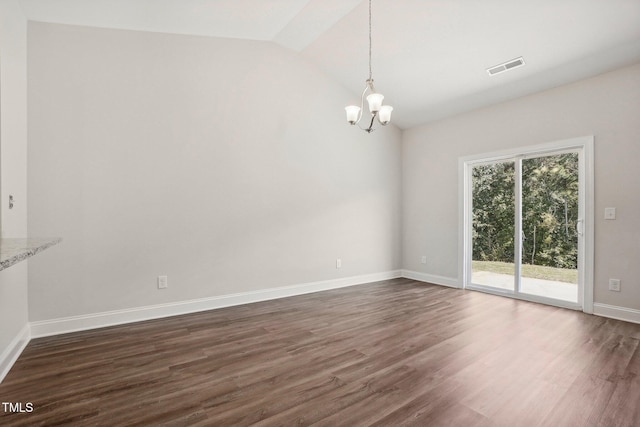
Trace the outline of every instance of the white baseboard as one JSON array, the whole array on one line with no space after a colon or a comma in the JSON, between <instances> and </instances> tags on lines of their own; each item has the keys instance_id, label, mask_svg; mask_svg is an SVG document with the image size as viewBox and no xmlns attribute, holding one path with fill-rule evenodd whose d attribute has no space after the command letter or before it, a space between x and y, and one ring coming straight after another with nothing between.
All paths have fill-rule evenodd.
<instances>
[{"instance_id":1,"label":"white baseboard","mask_svg":"<svg viewBox=\"0 0 640 427\"><path fill-rule=\"evenodd\" d=\"M400 270L391 271L301 284L297 285L246 292L171 303L162 304L69 317L31 322L31 337L35 338L117 325L203 311L281 298L333 289L384 280L402 277Z\"/></svg>"},{"instance_id":2,"label":"white baseboard","mask_svg":"<svg viewBox=\"0 0 640 427\"><path fill-rule=\"evenodd\" d=\"M413 271L407 270L401 270L402 277L420 281L439 285L456 288L460 288L460 286L457 278L453 278L435 275Z\"/></svg>"},{"instance_id":3,"label":"white baseboard","mask_svg":"<svg viewBox=\"0 0 640 427\"><path fill-rule=\"evenodd\" d=\"M636 323L640 324L640 310L633 309L622 307L598 303L594 303L593 308L593 314L601 316L629 322Z\"/></svg>"},{"instance_id":4,"label":"white baseboard","mask_svg":"<svg viewBox=\"0 0 640 427\"><path fill-rule=\"evenodd\" d=\"M2 382L30 340L30 329L29 324L26 324L5 350L0 355L0 383Z\"/></svg>"}]
</instances>

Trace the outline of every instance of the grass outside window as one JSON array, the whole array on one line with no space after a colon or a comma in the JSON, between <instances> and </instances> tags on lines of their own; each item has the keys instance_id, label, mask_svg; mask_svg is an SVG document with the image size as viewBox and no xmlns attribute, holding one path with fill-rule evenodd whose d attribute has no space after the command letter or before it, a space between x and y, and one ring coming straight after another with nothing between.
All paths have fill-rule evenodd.
<instances>
[{"instance_id":1,"label":"grass outside window","mask_svg":"<svg viewBox=\"0 0 640 427\"><path fill-rule=\"evenodd\" d=\"M568 269L534 265L528 264L522 264L522 275L523 277L578 284L578 273L577 269ZM514 264L510 263L489 261L472 261L472 265L473 271L486 271L499 274L504 274L513 275L514 271Z\"/></svg>"}]
</instances>

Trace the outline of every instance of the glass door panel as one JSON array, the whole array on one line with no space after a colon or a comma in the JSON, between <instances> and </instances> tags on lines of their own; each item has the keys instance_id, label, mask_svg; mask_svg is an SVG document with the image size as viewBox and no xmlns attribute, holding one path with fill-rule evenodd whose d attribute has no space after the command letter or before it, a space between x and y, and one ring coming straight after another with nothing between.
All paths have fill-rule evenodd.
<instances>
[{"instance_id":1,"label":"glass door panel","mask_svg":"<svg viewBox=\"0 0 640 427\"><path fill-rule=\"evenodd\" d=\"M577 230L579 218L579 162L578 153L565 153L554 155L522 159L522 247L520 292L533 295L578 303L578 234Z\"/></svg>"},{"instance_id":2,"label":"glass door panel","mask_svg":"<svg viewBox=\"0 0 640 427\"><path fill-rule=\"evenodd\" d=\"M488 287L505 292L514 292L515 276L515 248L514 241L515 231L516 199L515 191L516 165L515 161L503 161L486 164L474 165L471 172L472 198L472 251L471 284Z\"/></svg>"},{"instance_id":3,"label":"glass door panel","mask_svg":"<svg viewBox=\"0 0 640 427\"><path fill-rule=\"evenodd\" d=\"M460 159L463 196L461 244L463 248L461 270L464 286L471 289L511 296L516 298L570 308L581 308L588 312L593 309L593 275L589 267L593 262L593 217L592 138L585 137L516 150Z\"/></svg>"}]
</instances>

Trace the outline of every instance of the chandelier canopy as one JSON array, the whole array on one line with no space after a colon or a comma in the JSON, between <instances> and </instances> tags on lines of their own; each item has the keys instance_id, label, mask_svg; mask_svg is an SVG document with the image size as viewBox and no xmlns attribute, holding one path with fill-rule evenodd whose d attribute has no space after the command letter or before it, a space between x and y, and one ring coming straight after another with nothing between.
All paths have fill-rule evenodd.
<instances>
[{"instance_id":1,"label":"chandelier canopy","mask_svg":"<svg viewBox=\"0 0 640 427\"><path fill-rule=\"evenodd\" d=\"M365 87L361 97L361 104L359 107L355 105L350 105L345 108L348 122L352 125L356 125L366 132L372 133L376 117L383 126L390 123L393 107L383 104L384 95L376 92L373 82L371 61L372 53L372 39L371 35L372 31L371 18L371 0L369 0L369 77L366 81ZM365 94L369 93L366 98L371 116L371 120L367 128L360 127L359 123L362 118L362 112L364 105Z\"/></svg>"}]
</instances>

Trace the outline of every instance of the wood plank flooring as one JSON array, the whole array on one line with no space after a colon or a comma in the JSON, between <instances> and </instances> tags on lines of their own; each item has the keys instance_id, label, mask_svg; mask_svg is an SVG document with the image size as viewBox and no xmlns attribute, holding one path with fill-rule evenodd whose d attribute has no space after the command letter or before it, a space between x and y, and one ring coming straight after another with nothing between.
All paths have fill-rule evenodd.
<instances>
[{"instance_id":1,"label":"wood plank flooring","mask_svg":"<svg viewBox=\"0 0 640 427\"><path fill-rule=\"evenodd\" d=\"M587 315L583 313L474 292L451 289L402 278L307 295L127 325L32 340L0 387L1 402L32 402L32 413L7 413L0 408L0 426L70 425L113 426L241 426L245 425L392 426L640 426L640 325Z\"/></svg>"}]
</instances>

